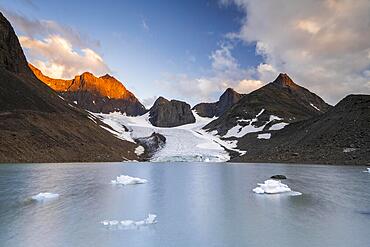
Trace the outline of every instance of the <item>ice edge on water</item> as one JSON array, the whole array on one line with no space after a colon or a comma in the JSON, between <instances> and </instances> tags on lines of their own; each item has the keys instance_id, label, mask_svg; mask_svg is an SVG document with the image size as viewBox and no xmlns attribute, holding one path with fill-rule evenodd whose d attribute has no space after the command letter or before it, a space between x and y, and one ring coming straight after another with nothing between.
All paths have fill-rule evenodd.
<instances>
[{"instance_id":1,"label":"ice edge on water","mask_svg":"<svg viewBox=\"0 0 370 247\"><path fill-rule=\"evenodd\" d=\"M147 218L143 220L138 221L128 220L124 220L120 221L116 220L107 220L101 221L101 225L102 224L107 227L115 227L119 229L136 228L143 226L151 225L152 224L156 224L157 222L156 217L157 219L157 215L153 214L149 214Z\"/></svg>"}]
</instances>

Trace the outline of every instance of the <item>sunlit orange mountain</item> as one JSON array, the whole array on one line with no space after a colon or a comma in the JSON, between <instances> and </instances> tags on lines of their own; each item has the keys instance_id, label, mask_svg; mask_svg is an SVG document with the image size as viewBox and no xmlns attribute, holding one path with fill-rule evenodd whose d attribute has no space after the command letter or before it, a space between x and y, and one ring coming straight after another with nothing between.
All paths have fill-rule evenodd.
<instances>
[{"instance_id":1,"label":"sunlit orange mountain","mask_svg":"<svg viewBox=\"0 0 370 247\"><path fill-rule=\"evenodd\" d=\"M145 107L141 104L134 94L127 90L123 84L113 77L107 74L98 78L91 73L87 72L77 76L73 79L67 80L51 78L45 75L37 68L30 63L29 66L37 78L59 93L63 97L67 100L76 104L80 107L93 112L98 112L107 113L117 111L133 116L145 114L146 110Z\"/></svg>"}]
</instances>

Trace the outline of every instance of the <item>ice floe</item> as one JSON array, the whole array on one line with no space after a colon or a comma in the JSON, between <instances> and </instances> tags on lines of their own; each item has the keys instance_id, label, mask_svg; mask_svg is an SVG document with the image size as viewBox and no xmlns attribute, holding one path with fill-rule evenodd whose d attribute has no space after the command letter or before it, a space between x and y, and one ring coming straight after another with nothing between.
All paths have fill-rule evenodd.
<instances>
[{"instance_id":1,"label":"ice floe","mask_svg":"<svg viewBox=\"0 0 370 247\"><path fill-rule=\"evenodd\" d=\"M44 193L40 193L31 197L32 200L38 201L42 202L40 201L46 201L56 199L59 197L59 194L47 192L42 192Z\"/></svg>"},{"instance_id":2,"label":"ice floe","mask_svg":"<svg viewBox=\"0 0 370 247\"><path fill-rule=\"evenodd\" d=\"M302 195L300 194L302 193L293 191L288 187L289 186L280 182L282 181L269 179L270 180L267 180L263 183L258 183L258 187L254 188L252 191L258 194L273 194L288 193L289 191L289 195Z\"/></svg>"},{"instance_id":3,"label":"ice floe","mask_svg":"<svg viewBox=\"0 0 370 247\"><path fill-rule=\"evenodd\" d=\"M116 180L112 180L111 183L117 185L126 185L143 184L148 182L146 181L148 180L135 177L131 177L126 175L119 175L121 176L117 176Z\"/></svg>"},{"instance_id":4,"label":"ice floe","mask_svg":"<svg viewBox=\"0 0 370 247\"><path fill-rule=\"evenodd\" d=\"M116 220L107 220L101 221L101 225L102 224L107 227L111 227L110 228L114 227L118 229L122 229L137 228L143 226L145 226L157 223L157 215L153 214L149 214L147 218L143 220L138 221L130 220L120 220L122 221Z\"/></svg>"}]
</instances>

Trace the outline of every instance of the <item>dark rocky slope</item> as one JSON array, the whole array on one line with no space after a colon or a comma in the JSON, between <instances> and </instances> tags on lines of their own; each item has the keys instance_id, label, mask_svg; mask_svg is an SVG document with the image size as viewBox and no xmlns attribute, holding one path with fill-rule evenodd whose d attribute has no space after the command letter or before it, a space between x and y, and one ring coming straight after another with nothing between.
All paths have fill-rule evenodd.
<instances>
[{"instance_id":1,"label":"dark rocky slope","mask_svg":"<svg viewBox=\"0 0 370 247\"><path fill-rule=\"evenodd\" d=\"M145 113L146 109L132 93L123 86L123 84L113 77L108 74L100 77L96 77L92 74L88 72L75 76L75 78L70 80L54 79L43 75L41 71L29 63L29 66L36 76L36 77L57 92L67 100L72 103L76 103L80 107L89 111L99 113L107 113L117 111L133 116L141 115Z\"/></svg>"},{"instance_id":2,"label":"dark rocky slope","mask_svg":"<svg viewBox=\"0 0 370 247\"><path fill-rule=\"evenodd\" d=\"M99 120L91 120L86 112L71 106L47 86L36 78L28 66L27 62L13 28L0 12L0 162L71 162L94 161L118 161L137 158L134 151L137 145L118 139L98 126Z\"/></svg>"},{"instance_id":3,"label":"dark rocky slope","mask_svg":"<svg viewBox=\"0 0 370 247\"><path fill-rule=\"evenodd\" d=\"M160 127L174 127L195 122L195 118L192 113L190 105L184 102L176 100L172 100L170 101L160 96L154 103L149 111L150 115L149 121L155 126Z\"/></svg>"},{"instance_id":4,"label":"dark rocky slope","mask_svg":"<svg viewBox=\"0 0 370 247\"><path fill-rule=\"evenodd\" d=\"M349 95L342 100L334 107L323 114L304 121L297 122L289 125L280 131L271 131L272 137L268 140L256 139L257 133L248 134L239 140L238 147L248 152L245 155L231 160L234 162L277 162L310 163L335 164L370 165L370 95Z\"/></svg>"},{"instance_id":5,"label":"dark rocky slope","mask_svg":"<svg viewBox=\"0 0 370 247\"><path fill-rule=\"evenodd\" d=\"M144 147L145 151L144 152L140 157L145 161L149 161L152 156L158 151L165 146L166 141L166 137L158 133L154 132L148 137L146 137L136 138L135 141L139 144Z\"/></svg>"},{"instance_id":6,"label":"dark rocky slope","mask_svg":"<svg viewBox=\"0 0 370 247\"><path fill-rule=\"evenodd\" d=\"M238 102L243 95L238 93L229 87L220 97L218 101L217 102L209 103L200 103L194 106L193 108L197 113L198 114L203 117L210 117L210 118L215 116L218 117L231 108L234 104Z\"/></svg>"},{"instance_id":7,"label":"dark rocky slope","mask_svg":"<svg viewBox=\"0 0 370 247\"><path fill-rule=\"evenodd\" d=\"M253 126L258 127L262 126L270 122L270 116L273 115L279 117L283 122L290 123L321 115L331 108L331 106L324 102L320 97L306 89L294 83L288 75L284 74L280 74L274 81L244 96L227 111L218 118L207 125L203 128L211 131L216 129L220 135L224 135L230 129L238 124L242 126L249 125L256 116L261 113L253 123ZM261 114L262 108L264 110ZM274 121L275 123L279 121Z\"/></svg>"}]
</instances>

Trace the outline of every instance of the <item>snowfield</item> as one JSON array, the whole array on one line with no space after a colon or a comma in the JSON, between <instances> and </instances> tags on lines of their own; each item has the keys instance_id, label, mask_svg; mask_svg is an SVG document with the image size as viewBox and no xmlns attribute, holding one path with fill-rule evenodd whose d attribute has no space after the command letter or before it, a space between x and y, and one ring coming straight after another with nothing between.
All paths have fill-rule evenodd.
<instances>
[{"instance_id":1,"label":"snowfield","mask_svg":"<svg viewBox=\"0 0 370 247\"><path fill-rule=\"evenodd\" d=\"M211 118L201 117L193 110L196 121L195 123L170 128L154 127L149 121L149 113L141 116L133 117L117 112L106 114L99 113L99 114L94 113L94 116L97 117L104 123L113 129L110 129L105 126L101 126L109 131L121 139L133 142L135 138L148 137L154 132L161 134L166 137L166 145L156 153L151 159L152 162L190 161L211 162L224 162L230 159L229 153L225 149L229 149L243 154L244 152L235 149L236 145L236 141L229 141L221 140L221 138L213 133L202 130L201 128L216 118ZM135 151L140 154L143 150L141 148Z\"/></svg>"}]
</instances>

